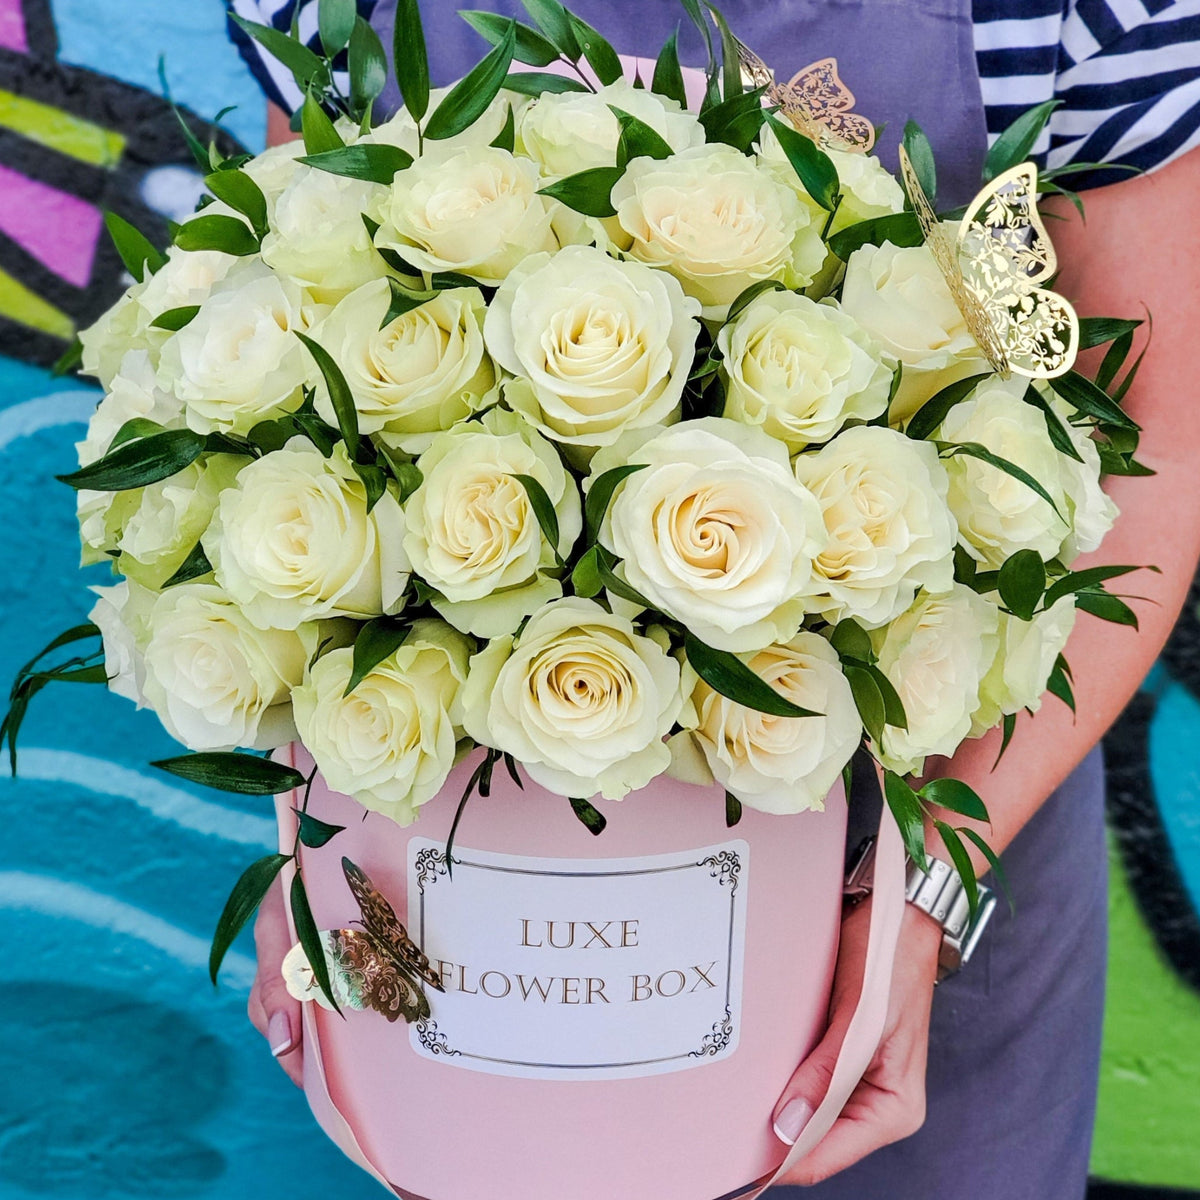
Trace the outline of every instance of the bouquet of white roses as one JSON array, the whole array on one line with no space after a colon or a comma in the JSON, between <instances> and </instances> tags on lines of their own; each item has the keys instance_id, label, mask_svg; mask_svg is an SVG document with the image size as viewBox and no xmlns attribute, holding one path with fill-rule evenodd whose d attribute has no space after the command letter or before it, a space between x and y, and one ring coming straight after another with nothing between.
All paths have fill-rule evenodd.
<instances>
[{"instance_id":1,"label":"bouquet of white roses","mask_svg":"<svg viewBox=\"0 0 1200 1200\"><path fill-rule=\"evenodd\" d=\"M305 92L299 141L235 160L195 144L209 193L163 254L114 216L108 222L135 283L81 339L82 369L105 389L73 473L85 564L108 561L121 581L98 592L91 618L48 649L99 637L100 646L52 667L41 657L18 676L4 732L13 748L29 698L52 679L96 681L152 710L192 753L155 765L216 787L265 795L305 785L298 771L255 754L300 739L330 786L403 824L413 821L466 753L484 751L471 785L485 787L498 762L563 796L594 833L605 826L601 810L666 774L726 788L729 825L746 805L776 814L818 808L863 741L886 770L887 799L916 858L927 803L983 818L979 797L957 782L908 783L926 760L1037 709L1046 689L1072 702L1063 649L1079 611L1128 623L1132 612L1103 585L1124 568L1071 571L1076 556L1096 549L1117 513L1100 486L1103 471L1136 472L1137 428L1119 406L1133 371L1114 383L1137 322L1078 318L1063 299L1037 285L1055 270L1037 193L1063 188L1022 162L1047 113L1025 117L992 148L982 195L946 223L933 216L934 158L919 128L905 131L905 188L880 165L826 62L818 85L782 87L718 19L724 67L711 60L699 111L689 111L673 41L647 78L626 79L619 58L593 28L545 0L538 29L487 14L465 14L495 48L459 85L431 92L415 6L400 4L396 67L406 109L374 123L386 58L352 4L321 3L325 56L266 27L245 27L292 69ZM274 874L246 876L217 937L223 951ZM1096 383L1071 369L1077 348L1113 342ZM941 834L972 889L975 881L959 832L942 823ZM335 88L331 60L349 43L350 96ZM318 822L300 828L309 845L330 835ZM512 71L567 62L576 74Z\"/></svg>"}]
</instances>

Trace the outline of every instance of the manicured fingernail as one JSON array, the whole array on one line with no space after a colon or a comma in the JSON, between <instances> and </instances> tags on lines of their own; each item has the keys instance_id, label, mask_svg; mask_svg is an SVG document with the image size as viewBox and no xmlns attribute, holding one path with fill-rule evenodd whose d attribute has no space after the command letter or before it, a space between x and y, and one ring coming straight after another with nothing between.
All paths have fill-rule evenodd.
<instances>
[{"instance_id":1,"label":"manicured fingernail","mask_svg":"<svg viewBox=\"0 0 1200 1200\"><path fill-rule=\"evenodd\" d=\"M286 1011L280 1010L272 1014L268 1021L267 1037L272 1055L278 1058L293 1049L294 1041L289 1017Z\"/></svg>"},{"instance_id":2,"label":"manicured fingernail","mask_svg":"<svg viewBox=\"0 0 1200 1200\"><path fill-rule=\"evenodd\" d=\"M790 1146L795 1143L812 1117L814 1110L808 1102L801 1098L795 1098L788 1103L779 1114L774 1124L774 1132L781 1141Z\"/></svg>"}]
</instances>

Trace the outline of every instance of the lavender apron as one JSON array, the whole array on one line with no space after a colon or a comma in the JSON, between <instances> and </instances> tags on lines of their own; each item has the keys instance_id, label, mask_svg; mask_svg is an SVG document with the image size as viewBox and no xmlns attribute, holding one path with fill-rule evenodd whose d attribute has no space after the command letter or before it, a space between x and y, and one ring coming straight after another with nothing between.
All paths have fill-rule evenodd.
<instances>
[{"instance_id":1,"label":"lavender apron","mask_svg":"<svg viewBox=\"0 0 1200 1200\"><path fill-rule=\"evenodd\" d=\"M974 1200L1080 1200L1085 1192L1098 1077L1106 950L1106 852L1103 812L1103 767L1098 746L1025 827L1003 856L1016 915L1002 903L969 967L937 988L933 1008L927 1079L927 1117L922 1129L815 1188L777 1188L780 1200L929 1200L956 1195ZM896 142L907 118L916 119L929 134L937 156L940 205L964 204L978 188L986 135L968 0L723 0L722 8L736 34L768 60L782 79L824 55L834 55L863 115L888 124L879 146L882 160L894 169ZM571 8L601 30L623 54L652 55L681 20L680 55L685 64L703 62L700 39L675 0L567 0ZM462 75L487 47L444 0L422 3L434 79L444 84ZM852 804L861 814L877 803L871 773L860 770ZM524 17L519 0L474 0L473 7ZM374 18L389 43L394 0L382 0Z\"/></svg>"}]
</instances>

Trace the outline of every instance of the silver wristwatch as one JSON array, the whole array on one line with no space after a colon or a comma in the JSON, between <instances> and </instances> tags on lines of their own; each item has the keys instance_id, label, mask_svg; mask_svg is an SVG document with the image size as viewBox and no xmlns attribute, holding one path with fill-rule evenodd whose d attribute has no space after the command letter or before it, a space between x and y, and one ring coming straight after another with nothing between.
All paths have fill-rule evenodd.
<instances>
[{"instance_id":1,"label":"silver wristwatch","mask_svg":"<svg viewBox=\"0 0 1200 1200\"><path fill-rule=\"evenodd\" d=\"M969 961L995 908L996 898L992 890L981 884L977 885L979 901L973 920L971 916L966 889L958 872L951 864L928 855L928 873L909 858L907 862L905 898L936 921L944 931L939 959L938 982L955 972ZM857 850L845 880L844 892L847 897L858 900L869 894L873 888L876 838L872 837L865 840Z\"/></svg>"}]
</instances>

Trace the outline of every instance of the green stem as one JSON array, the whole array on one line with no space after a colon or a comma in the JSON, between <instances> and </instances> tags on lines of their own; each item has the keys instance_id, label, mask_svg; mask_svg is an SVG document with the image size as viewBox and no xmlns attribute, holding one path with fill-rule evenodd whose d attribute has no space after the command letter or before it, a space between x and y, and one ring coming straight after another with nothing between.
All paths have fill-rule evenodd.
<instances>
[{"instance_id":1,"label":"green stem","mask_svg":"<svg viewBox=\"0 0 1200 1200\"><path fill-rule=\"evenodd\" d=\"M842 201L842 193L839 192L835 197L833 206L829 212L823 227L821 234L822 242L826 239L839 208Z\"/></svg>"}]
</instances>

